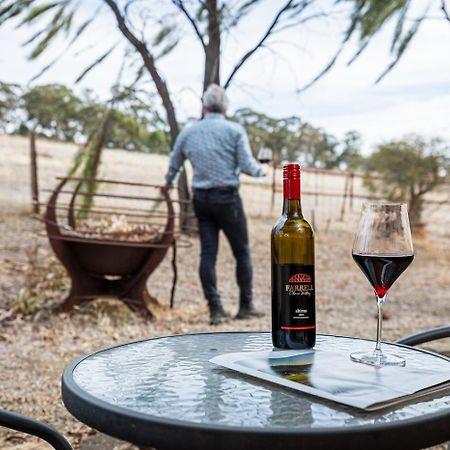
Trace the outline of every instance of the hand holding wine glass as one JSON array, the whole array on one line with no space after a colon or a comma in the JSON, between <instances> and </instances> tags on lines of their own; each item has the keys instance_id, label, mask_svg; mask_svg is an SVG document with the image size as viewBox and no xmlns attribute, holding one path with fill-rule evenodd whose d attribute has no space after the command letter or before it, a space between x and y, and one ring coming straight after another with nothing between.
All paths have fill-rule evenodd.
<instances>
[{"instance_id":1,"label":"hand holding wine glass","mask_svg":"<svg viewBox=\"0 0 450 450\"><path fill-rule=\"evenodd\" d=\"M269 148L265 147L261 147L258 152L257 157L258 161L262 164L263 176L263 178L267 176L269 172L269 168L268 165L272 160L272 150Z\"/></svg>"},{"instance_id":2,"label":"hand holding wine glass","mask_svg":"<svg viewBox=\"0 0 450 450\"><path fill-rule=\"evenodd\" d=\"M410 264L414 258L412 240L406 204L382 203L365 203L363 207L353 246L352 256L371 284L375 292L378 308L377 340L375 349L372 353L360 352L349 355L353 361L369 364L379 367L389 365L405 365L405 360L395 355L383 353L381 349L382 319L382 310L388 291L396 280Z\"/></svg>"}]
</instances>

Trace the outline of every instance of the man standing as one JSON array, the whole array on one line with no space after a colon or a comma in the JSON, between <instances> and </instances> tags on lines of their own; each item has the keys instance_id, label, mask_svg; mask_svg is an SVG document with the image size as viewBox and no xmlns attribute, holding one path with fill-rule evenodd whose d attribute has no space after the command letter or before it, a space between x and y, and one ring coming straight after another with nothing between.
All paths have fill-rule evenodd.
<instances>
[{"instance_id":1,"label":"man standing","mask_svg":"<svg viewBox=\"0 0 450 450\"><path fill-rule=\"evenodd\" d=\"M239 311L235 319L245 319L253 317L260 317L264 314L255 309L252 300L252 277L253 273L246 219L238 189L240 172L256 177L266 176L266 171L254 158L251 153L247 135L243 127L225 119L228 102L224 89L214 84L208 87L203 96L203 119L184 129L177 138L172 152L165 183L170 186L186 158L190 161L193 168L193 177L192 181L194 209L198 222L201 245L201 259L199 271L203 291L209 307L211 324L215 325L226 321L228 317L223 308L217 286L215 267L219 240L219 231L222 230L228 240L236 260L236 277L240 292Z\"/></svg>"}]
</instances>

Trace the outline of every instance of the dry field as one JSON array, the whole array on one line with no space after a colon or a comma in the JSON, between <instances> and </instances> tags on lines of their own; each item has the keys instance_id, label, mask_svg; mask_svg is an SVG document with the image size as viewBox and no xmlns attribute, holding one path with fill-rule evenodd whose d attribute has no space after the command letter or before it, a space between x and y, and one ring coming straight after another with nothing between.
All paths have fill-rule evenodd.
<instances>
[{"instance_id":1,"label":"dry field","mask_svg":"<svg viewBox=\"0 0 450 450\"><path fill-rule=\"evenodd\" d=\"M149 290L159 301L155 321L148 323L133 315L118 302L99 300L67 314L54 312L67 292L68 282L62 269L53 257L42 231L42 225L29 217L28 147L25 139L0 136L0 348L1 406L47 421L66 435L74 447L88 450L101 449L131 450L133 446L108 440L74 420L66 411L60 399L60 377L63 369L74 358L103 347L126 341L169 334L210 330L206 306L194 268L198 266L199 248L197 239L191 237L192 247L178 250L179 281L174 310L167 307L172 276L168 257L149 279ZM350 253L359 204L339 222L341 199L309 196L304 199L304 214L310 219L313 209L316 226L317 312L318 332L374 338L376 331L376 308L368 283L352 261ZM428 234L415 240L416 257L413 264L397 282L387 303L383 338L390 340L424 329L448 324L450 320L449 286L450 232L448 225L448 210L430 208ZM277 197L275 211L271 210L270 178L262 183L243 177L244 184L241 190L247 210L254 264L254 294L257 305L267 313L263 319L221 325L213 330L268 330L270 326L269 232L279 210ZM105 154L101 175L130 181L161 182L167 163L166 157L107 150ZM75 146L39 141L38 146L41 189L54 186L54 176L66 174ZM222 240L218 260L219 284L226 309L233 313L237 311L237 289L234 279L234 261L227 243ZM0 430L0 449L42 449L36 441L6 430ZM304 189L331 192L342 191L342 182L336 178L304 176ZM450 352L448 339L432 346L437 351Z\"/></svg>"}]
</instances>

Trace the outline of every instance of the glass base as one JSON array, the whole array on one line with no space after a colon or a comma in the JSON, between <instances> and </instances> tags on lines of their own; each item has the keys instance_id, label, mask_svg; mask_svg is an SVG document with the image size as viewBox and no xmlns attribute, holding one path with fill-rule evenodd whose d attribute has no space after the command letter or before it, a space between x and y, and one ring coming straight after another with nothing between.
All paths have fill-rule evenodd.
<instances>
[{"instance_id":1,"label":"glass base","mask_svg":"<svg viewBox=\"0 0 450 450\"><path fill-rule=\"evenodd\" d=\"M352 361L366 364L377 367L390 366L406 366L406 360L396 355L384 353L376 350L370 353L364 352L358 352L350 354L350 357Z\"/></svg>"}]
</instances>

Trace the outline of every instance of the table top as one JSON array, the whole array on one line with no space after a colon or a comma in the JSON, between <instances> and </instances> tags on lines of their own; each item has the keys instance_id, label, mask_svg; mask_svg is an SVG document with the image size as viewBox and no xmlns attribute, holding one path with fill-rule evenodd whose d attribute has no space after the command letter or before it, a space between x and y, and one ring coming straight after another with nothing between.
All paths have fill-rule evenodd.
<instances>
[{"instance_id":1,"label":"table top","mask_svg":"<svg viewBox=\"0 0 450 450\"><path fill-rule=\"evenodd\" d=\"M450 440L450 393L439 394L375 412L367 412L344 406L219 367L208 361L221 353L272 350L271 334L258 332L237 332L233 333L210 333L163 337L121 345L100 351L76 361L67 367L64 373L62 389L64 403L69 411L81 421L107 434L140 445L164 449L234 449L307 449L344 446L348 449L421 448ZM316 348L345 352L373 349L373 341L318 334ZM396 345L395 352L408 360L408 364L432 365L436 357L426 352Z\"/></svg>"}]
</instances>

